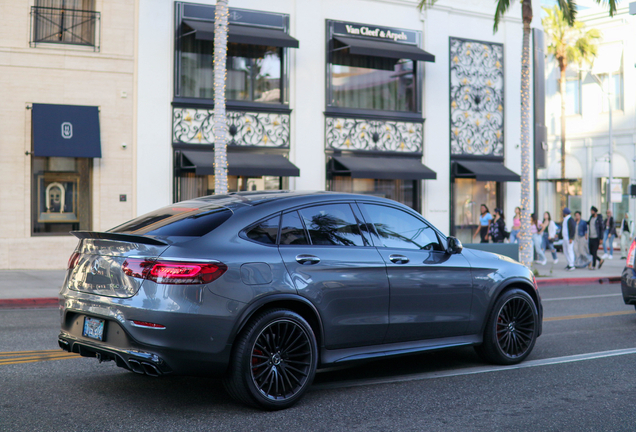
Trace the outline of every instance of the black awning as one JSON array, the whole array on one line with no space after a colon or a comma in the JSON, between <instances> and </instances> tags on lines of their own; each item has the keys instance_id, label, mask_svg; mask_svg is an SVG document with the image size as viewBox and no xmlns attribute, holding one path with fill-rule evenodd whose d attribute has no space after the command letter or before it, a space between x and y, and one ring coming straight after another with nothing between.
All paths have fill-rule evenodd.
<instances>
[{"instance_id":1,"label":"black awning","mask_svg":"<svg viewBox=\"0 0 636 432\"><path fill-rule=\"evenodd\" d=\"M257 177L264 176L279 176L283 177L296 176L300 176L300 169L283 156L275 154L228 152L227 156L228 166L228 175ZM181 152L195 168L196 175L214 175L214 151L203 151L190 150Z\"/></svg>"},{"instance_id":2,"label":"black awning","mask_svg":"<svg viewBox=\"0 0 636 432\"><path fill-rule=\"evenodd\" d=\"M39 157L72 157L101 158L100 128L98 106L85 106L40 104L34 103L32 107L32 129L33 155Z\"/></svg>"},{"instance_id":3,"label":"black awning","mask_svg":"<svg viewBox=\"0 0 636 432\"><path fill-rule=\"evenodd\" d=\"M455 161L456 166L455 177L465 177L474 178L479 181L495 181L502 182L509 181L520 182L520 176L514 172L505 167L502 162L490 161Z\"/></svg>"},{"instance_id":4,"label":"black awning","mask_svg":"<svg viewBox=\"0 0 636 432\"><path fill-rule=\"evenodd\" d=\"M269 46L299 48L299 41L283 31L279 29L275 29L229 24L228 35L228 42L240 43L265 46ZM214 22L202 21L184 20L183 22L195 31L195 38L201 40L205 40L214 41Z\"/></svg>"},{"instance_id":5,"label":"black awning","mask_svg":"<svg viewBox=\"0 0 636 432\"><path fill-rule=\"evenodd\" d=\"M385 157L364 157L334 156L335 164L332 174L337 175L349 175L354 178L391 179L415 180L420 179L436 179L436 173L422 164L419 158Z\"/></svg>"},{"instance_id":6,"label":"black awning","mask_svg":"<svg viewBox=\"0 0 636 432\"><path fill-rule=\"evenodd\" d=\"M401 59L402 58L430 62L435 62L435 56L425 51L414 45L409 44L397 43L339 36L334 36L334 39L349 47L350 54Z\"/></svg>"}]
</instances>

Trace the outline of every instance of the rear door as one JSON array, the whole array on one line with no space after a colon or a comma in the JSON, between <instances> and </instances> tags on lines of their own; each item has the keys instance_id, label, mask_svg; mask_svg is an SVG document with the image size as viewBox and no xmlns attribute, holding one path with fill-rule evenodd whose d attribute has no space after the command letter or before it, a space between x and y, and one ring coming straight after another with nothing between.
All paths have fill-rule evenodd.
<instances>
[{"instance_id":1,"label":"rear door","mask_svg":"<svg viewBox=\"0 0 636 432\"><path fill-rule=\"evenodd\" d=\"M460 254L448 254L444 249L435 230L421 219L403 210L389 206L368 203L360 205L367 221L371 221L379 237L376 242L387 268L391 293L389 318L390 322L385 343L457 336L465 333L469 321L472 297L472 278L468 261Z\"/></svg>"},{"instance_id":2,"label":"rear door","mask_svg":"<svg viewBox=\"0 0 636 432\"><path fill-rule=\"evenodd\" d=\"M378 344L383 341L388 325L389 299L389 288L384 261L376 249L362 234L360 227L361 216L356 217L349 203L335 203L308 207L283 214L281 226L279 251L298 293L314 304L321 316L325 333L325 346L331 349L345 347Z\"/></svg>"}]
</instances>

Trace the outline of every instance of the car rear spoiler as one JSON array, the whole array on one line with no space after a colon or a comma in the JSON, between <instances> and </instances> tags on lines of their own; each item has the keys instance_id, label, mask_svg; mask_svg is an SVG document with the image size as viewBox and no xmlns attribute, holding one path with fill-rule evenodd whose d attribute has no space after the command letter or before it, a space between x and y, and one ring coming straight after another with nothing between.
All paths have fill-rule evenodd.
<instances>
[{"instance_id":1,"label":"car rear spoiler","mask_svg":"<svg viewBox=\"0 0 636 432\"><path fill-rule=\"evenodd\" d=\"M86 238L95 239L121 241L132 243L139 243L148 245L165 246L169 246L168 242L145 236L128 234L88 231L71 231L70 234L71 234L79 239L88 239Z\"/></svg>"}]
</instances>

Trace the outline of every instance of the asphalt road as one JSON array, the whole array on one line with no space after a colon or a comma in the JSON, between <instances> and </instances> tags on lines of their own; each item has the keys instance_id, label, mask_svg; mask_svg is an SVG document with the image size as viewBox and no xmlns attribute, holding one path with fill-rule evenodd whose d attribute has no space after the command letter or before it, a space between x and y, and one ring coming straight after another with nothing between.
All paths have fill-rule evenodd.
<instances>
[{"instance_id":1,"label":"asphalt road","mask_svg":"<svg viewBox=\"0 0 636 432\"><path fill-rule=\"evenodd\" d=\"M95 360L68 355L57 348L58 313L56 309L0 310L0 431L98 431L140 430L314 431L399 430L430 431L636 431L636 314L634 308L623 305L619 284L605 285L542 287L545 313L544 330L530 358L518 367L496 367L482 363L470 348L455 349L368 363L319 372L310 391L298 405L286 411L264 412L244 407L229 400L218 380L187 377L152 378L133 374L108 363L100 364Z\"/></svg>"}]
</instances>

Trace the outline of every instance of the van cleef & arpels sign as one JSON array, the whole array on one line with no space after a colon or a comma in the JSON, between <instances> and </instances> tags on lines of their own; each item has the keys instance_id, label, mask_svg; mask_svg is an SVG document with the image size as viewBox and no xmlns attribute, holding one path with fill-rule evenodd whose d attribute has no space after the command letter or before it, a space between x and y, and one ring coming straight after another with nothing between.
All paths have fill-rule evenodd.
<instances>
[{"instance_id":1,"label":"van cleef & arpels sign","mask_svg":"<svg viewBox=\"0 0 636 432\"><path fill-rule=\"evenodd\" d=\"M416 32L407 30L376 26L372 25L352 23L334 22L334 33L344 35L359 36L376 39L393 41L394 42L417 44Z\"/></svg>"}]
</instances>

